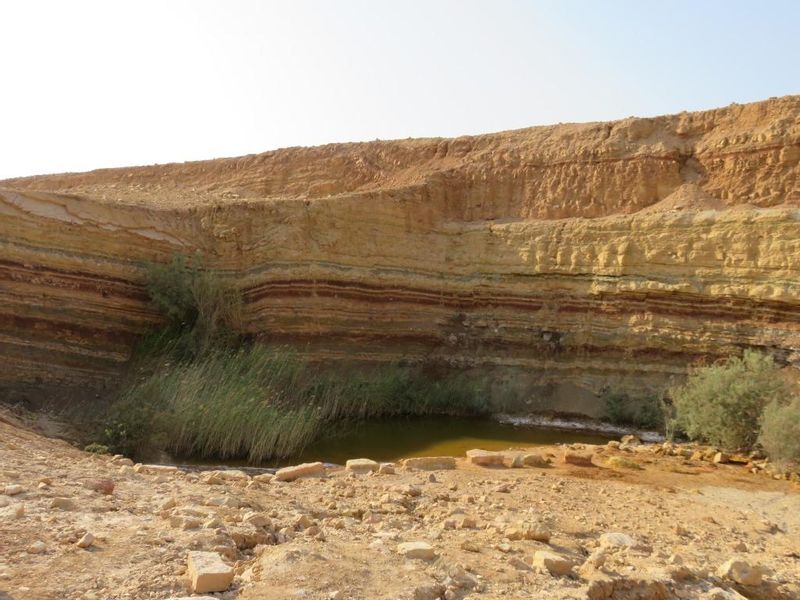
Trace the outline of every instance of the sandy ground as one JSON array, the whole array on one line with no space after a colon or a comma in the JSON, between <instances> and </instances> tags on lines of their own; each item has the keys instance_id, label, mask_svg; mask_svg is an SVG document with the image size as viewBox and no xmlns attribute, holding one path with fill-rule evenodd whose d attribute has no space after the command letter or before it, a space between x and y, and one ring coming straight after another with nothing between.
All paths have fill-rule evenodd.
<instances>
[{"instance_id":1,"label":"sandy ground","mask_svg":"<svg viewBox=\"0 0 800 600\"><path fill-rule=\"evenodd\" d=\"M562 447L530 449L554 463L548 468L481 467L460 459L453 470L420 471L397 465L396 473L359 475L331 468L326 477L277 483L235 472L210 474L132 467L124 460L92 455L30 430L13 418L0 415L0 599L166 599L190 595L187 561L189 551L215 551L234 569L235 578L219 597L244 600L289 598L339 600L349 599L574 598L800 598L800 486L751 473L740 464L721 464L655 453L656 446L572 448L591 459L593 467L561 463ZM424 542L426 558L410 558L398 552L403 542ZM725 574L719 570L731 558L744 562ZM614 469L607 464L611 456L626 458ZM95 540L82 549L88 532ZM522 451L509 451L507 462Z\"/></svg>"}]
</instances>

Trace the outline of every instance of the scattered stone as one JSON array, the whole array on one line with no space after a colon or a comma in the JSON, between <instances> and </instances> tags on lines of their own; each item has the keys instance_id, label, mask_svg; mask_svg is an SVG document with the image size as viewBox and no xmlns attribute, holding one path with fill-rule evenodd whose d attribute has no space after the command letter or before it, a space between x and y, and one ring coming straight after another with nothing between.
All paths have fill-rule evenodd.
<instances>
[{"instance_id":1,"label":"scattered stone","mask_svg":"<svg viewBox=\"0 0 800 600\"><path fill-rule=\"evenodd\" d=\"M26 549L26 552L33 554L40 554L46 552L46 546L44 542L37 540L29 545Z\"/></svg>"},{"instance_id":2,"label":"scattered stone","mask_svg":"<svg viewBox=\"0 0 800 600\"><path fill-rule=\"evenodd\" d=\"M679 597L671 594L664 581L644 578L612 577L600 572L595 572L586 593L587 600L666 600Z\"/></svg>"},{"instance_id":3,"label":"scattered stone","mask_svg":"<svg viewBox=\"0 0 800 600\"><path fill-rule=\"evenodd\" d=\"M609 468L620 469L624 469L641 470L642 468L638 463L624 456L612 456L607 459L605 463Z\"/></svg>"},{"instance_id":4,"label":"scattered stone","mask_svg":"<svg viewBox=\"0 0 800 600\"><path fill-rule=\"evenodd\" d=\"M326 476L326 470L323 462L314 462L310 463L303 463L299 465L286 467L279 469L276 473L274 479L277 481L287 482L303 478L318 478Z\"/></svg>"},{"instance_id":5,"label":"scattered stone","mask_svg":"<svg viewBox=\"0 0 800 600\"><path fill-rule=\"evenodd\" d=\"M636 446L641 445L641 440L637 436L632 434L628 434L621 437L620 441L621 445Z\"/></svg>"},{"instance_id":6,"label":"scattered stone","mask_svg":"<svg viewBox=\"0 0 800 600\"><path fill-rule=\"evenodd\" d=\"M458 529L473 529L477 528L477 523L475 518L467 516L464 516L457 521L456 525Z\"/></svg>"},{"instance_id":7,"label":"scattered stone","mask_svg":"<svg viewBox=\"0 0 800 600\"><path fill-rule=\"evenodd\" d=\"M503 453L487 451L480 449L471 449L466 452L467 461L473 465L484 466L504 466L504 461L505 457Z\"/></svg>"},{"instance_id":8,"label":"scattered stone","mask_svg":"<svg viewBox=\"0 0 800 600\"><path fill-rule=\"evenodd\" d=\"M360 458L354 459L347 460L345 468L346 471L358 474L366 474L376 472L379 468L379 464L375 461L365 458Z\"/></svg>"},{"instance_id":9,"label":"scattered stone","mask_svg":"<svg viewBox=\"0 0 800 600\"><path fill-rule=\"evenodd\" d=\"M511 468L523 468L525 465L524 460L524 456L520 454L515 454L511 460L510 464Z\"/></svg>"},{"instance_id":10,"label":"scattered stone","mask_svg":"<svg viewBox=\"0 0 800 600\"><path fill-rule=\"evenodd\" d=\"M569 574L572 569L576 564L570 559L551 551L543 550L535 552L532 563L534 567L542 571L546 571L555 576L561 576Z\"/></svg>"},{"instance_id":11,"label":"scattered stone","mask_svg":"<svg viewBox=\"0 0 800 600\"><path fill-rule=\"evenodd\" d=\"M243 515L242 522L249 524L255 527L266 528L271 528L272 523L270 518L260 513L252 512L248 512Z\"/></svg>"},{"instance_id":12,"label":"scattered stone","mask_svg":"<svg viewBox=\"0 0 800 600\"><path fill-rule=\"evenodd\" d=\"M714 587L701 596L701 600L746 600L748 599L734 590L720 588L718 587Z\"/></svg>"},{"instance_id":13,"label":"scattered stone","mask_svg":"<svg viewBox=\"0 0 800 600\"><path fill-rule=\"evenodd\" d=\"M761 584L763 573L761 567L753 567L747 562L742 560L732 559L722 565L717 571L717 575L723 578L729 579L742 585L751 586L757 586Z\"/></svg>"},{"instance_id":14,"label":"scattered stone","mask_svg":"<svg viewBox=\"0 0 800 600\"><path fill-rule=\"evenodd\" d=\"M431 560L436 557L436 553L433 547L429 543L418 541L400 543L397 547L397 552L406 558L412 559Z\"/></svg>"},{"instance_id":15,"label":"scattered stone","mask_svg":"<svg viewBox=\"0 0 800 600\"><path fill-rule=\"evenodd\" d=\"M212 552L191 551L188 555L187 571L190 579L191 589L193 593L220 592L227 590L233 580L235 570L223 562L219 554Z\"/></svg>"},{"instance_id":16,"label":"scattered stone","mask_svg":"<svg viewBox=\"0 0 800 600\"><path fill-rule=\"evenodd\" d=\"M139 463L133 466L134 472L155 475L164 475L173 474L178 471L177 467L172 465L163 465L143 464Z\"/></svg>"},{"instance_id":17,"label":"scattered stone","mask_svg":"<svg viewBox=\"0 0 800 600\"><path fill-rule=\"evenodd\" d=\"M381 463L378 470L378 474L392 475L396 473L396 467L394 463Z\"/></svg>"},{"instance_id":18,"label":"scattered stone","mask_svg":"<svg viewBox=\"0 0 800 600\"><path fill-rule=\"evenodd\" d=\"M14 496L21 493L25 490L21 485L17 484L9 484L4 487L4 494L8 496Z\"/></svg>"},{"instance_id":19,"label":"scattered stone","mask_svg":"<svg viewBox=\"0 0 800 600\"><path fill-rule=\"evenodd\" d=\"M450 470L455 469L456 465L455 458L451 457L416 457L403 460L402 463L403 467L407 469L424 470Z\"/></svg>"},{"instance_id":20,"label":"scattered stone","mask_svg":"<svg viewBox=\"0 0 800 600\"><path fill-rule=\"evenodd\" d=\"M530 565L520 558L515 556L508 559L508 563L515 568L519 570L526 571L530 571L534 569Z\"/></svg>"},{"instance_id":21,"label":"scattered stone","mask_svg":"<svg viewBox=\"0 0 800 600\"><path fill-rule=\"evenodd\" d=\"M564 448L562 456L562 463L582 467L593 467L595 466L592 461L592 453L582 453L571 450L568 448Z\"/></svg>"},{"instance_id":22,"label":"scattered stone","mask_svg":"<svg viewBox=\"0 0 800 600\"><path fill-rule=\"evenodd\" d=\"M72 511L76 509L76 506L73 500L69 498L57 497L58 498L53 498L50 504L50 508L57 508L61 510L68 511Z\"/></svg>"},{"instance_id":23,"label":"scattered stone","mask_svg":"<svg viewBox=\"0 0 800 600\"><path fill-rule=\"evenodd\" d=\"M262 473L264 474L259 474L252 477L252 480L256 482L266 484L270 483L273 479L275 475L268 473Z\"/></svg>"},{"instance_id":24,"label":"scattered stone","mask_svg":"<svg viewBox=\"0 0 800 600\"><path fill-rule=\"evenodd\" d=\"M433 583L416 587L413 596L414 600L437 600L442 597L445 591L445 587L440 584Z\"/></svg>"},{"instance_id":25,"label":"scattered stone","mask_svg":"<svg viewBox=\"0 0 800 600\"><path fill-rule=\"evenodd\" d=\"M619 549L626 548L634 548L638 546L638 541L634 538L626 534L613 532L602 534L599 540L601 548Z\"/></svg>"},{"instance_id":26,"label":"scattered stone","mask_svg":"<svg viewBox=\"0 0 800 600\"><path fill-rule=\"evenodd\" d=\"M713 457L713 462L717 464L725 464L730 462L730 457L727 453L721 452L716 452Z\"/></svg>"},{"instance_id":27,"label":"scattered stone","mask_svg":"<svg viewBox=\"0 0 800 600\"><path fill-rule=\"evenodd\" d=\"M91 547L94 543L95 539L94 535L88 532L87 531L80 539L76 544L80 548L87 548Z\"/></svg>"},{"instance_id":28,"label":"scattered stone","mask_svg":"<svg viewBox=\"0 0 800 600\"><path fill-rule=\"evenodd\" d=\"M550 466L550 461L544 457L539 454L531 453L523 456L523 463L527 466L539 468L546 468Z\"/></svg>"},{"instance_id":29,"label":"scattered stone","mask_svg":"<svg viewBox=\"0 0 800 600\"><path fill-rule=\"evenodd\" d=\"M115 488L115 484L113 480L106 478L97 479L86 481L84 484L85 487L99 493L106 495L112 495Z\"/></svg>"},{"instance_id":30,"label":"scattered stone","mask_svg":"<svg viewBox=\"0 0 800 600\"><path fill-rule=\"evenodd\" d=\"M22 518L25 514L25 509L24 504L18 503L7 507L0 509L0 521L9 521L16 520Z\"/></svg>"},{"instance_id":31,"label":"scattered stone","mask_svg":"<svg viewBox=\"0 0 800 600\"><path fill-rule=\"evenodd\" d=\"M524 539L529 540L536 541L549 544L552 535L549 529L540 525L531 525L524 527L523 532Z\"/></svg>"}]
</instances>

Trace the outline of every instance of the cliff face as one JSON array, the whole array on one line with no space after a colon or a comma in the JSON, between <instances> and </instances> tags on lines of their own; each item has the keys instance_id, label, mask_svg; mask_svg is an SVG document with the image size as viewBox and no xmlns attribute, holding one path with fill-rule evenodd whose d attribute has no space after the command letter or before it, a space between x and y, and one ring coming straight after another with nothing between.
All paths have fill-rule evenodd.
<instances>
[{"instance_id":1,"label":"cliff face","mask_svg":"<svg viewBox=\"0 0 800 600\"><path fill-rule=\"evenodd\" d=\"M142 264L201 249L209 265L235 280L245 294L246 326L251 333L294 346L318 359L443 360L457 366L479 366L497 385L525 395L559 383L595 391L604 385L638 387L659 384L699 357L720 358L747 346L766 347L788 361L800 360L800 132L799 96L697 113L605 123L543 127L474 137L376 142L281 150L242 158L0 181L0 378L4 384L45 383L103 385L128 357L135 336L157 320L143 290Z\"/></svg>"}]
</instances>

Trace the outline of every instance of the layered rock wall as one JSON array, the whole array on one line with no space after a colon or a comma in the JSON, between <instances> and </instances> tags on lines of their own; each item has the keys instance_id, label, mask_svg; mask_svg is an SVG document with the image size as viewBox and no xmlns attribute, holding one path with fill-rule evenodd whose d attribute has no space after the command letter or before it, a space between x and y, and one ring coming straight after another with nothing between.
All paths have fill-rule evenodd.
<instances>
[{"instance_id":1,"label":"layered rock wall","mask_svg":"<svg viewBox=\"0 0 800 600\"><path fill-rule=\"evenodd\" d=\"M634 388L662 383L698 358L715 359L749 346L764 347L791 363L800 342L800 96L705 112L596 124L552 126L466 138L375 142L283 150L234 159L0 181L0 379L7 385L34 382L103 386L127 358L136 335L158 321L143 290L144 264L200 250L210 267L236 282L245 296L245 327L252 334L292 346L318 359L438 361L476 369L521 395L537 395L545 387L565 383L595 391L606 385Z\"/></svg>"}]
</instances>

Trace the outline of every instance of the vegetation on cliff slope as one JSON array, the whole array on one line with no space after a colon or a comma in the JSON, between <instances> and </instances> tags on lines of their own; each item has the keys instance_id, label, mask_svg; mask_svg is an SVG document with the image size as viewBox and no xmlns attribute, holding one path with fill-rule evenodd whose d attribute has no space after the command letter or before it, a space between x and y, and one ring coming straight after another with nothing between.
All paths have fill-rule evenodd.
<instances>
[{"instance_id":1,"label":"vegetation on cliff slope","mask_svg":"<svg viewBox=\"0 0 800 600\"><path fill-rule=\"evenodd\" d=\"M199 261L178 257L171 264L149 268L147 290L166 319L166 327L145 337L137 349L132 380L112 407L103 429L103 442L116 451L133 455L146 449L161 449L181 455L245 457L254 462L296 454L315 438L335 432L337 423L372 417L433 414L480 414L489 410L481 387L454 377L432 377L430 369L390 365L332 370L304 361L285 350L252 343L237 334L240 302L239 294L216 275L202 268Z\"/></svg>"}]
</instances>

